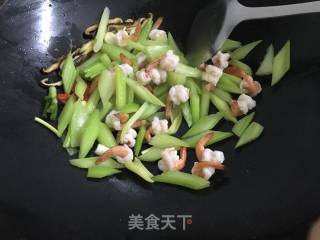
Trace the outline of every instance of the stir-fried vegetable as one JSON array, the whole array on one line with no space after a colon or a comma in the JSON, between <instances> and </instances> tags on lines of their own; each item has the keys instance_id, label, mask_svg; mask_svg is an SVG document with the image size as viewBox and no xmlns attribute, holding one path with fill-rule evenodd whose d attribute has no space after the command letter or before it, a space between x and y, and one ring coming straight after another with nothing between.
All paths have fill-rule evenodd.
<instances>
[{"instance_id":1,"label":"stir-fried vegetable","mask_svg":"<svg viewBox=\"0 0 320 240\"><path fill-rule=\"evenodd\" d=\"M267 49L266 53L256 73L257 76L268 75L272 74L273 69L274 51L273 45L271 44Z\"/></svg>"},{"instance_id":2,"label":"stir-fried vegetable","mask_svg":"<svg viewBox=\"0 0 320 240\"><path fill-rule=\"evenodd\" d=\"M277 54L274 58L273 63L272 78L272 82L271 84L272 86L279 82L284 75L286 74L290 67L290 41L287 41L285 45L282 48Z\"/></svg>"},{"instance_id":3,"label":"stir-fried vegetable","mask_svg":"<svg viewBox=\"0 0 320 240\"><path fill-rule=\"evenodd\" d=\"M264 127L258 123L254 122L252 122L242 134L235 147L236 148L238 148L244 145L253 141L259 137L262 133L264 129Z\"/></svg>"},{"instance_id":4,"label":"stir-fried vegetable","mask_svg":"<svg viewBox=\"0 0 320 240\"><path fill-rule=\"evenodd\" d=\"M240 60L246 57L256 46L262 42L262 40L260 40L258 41L252 42L248 44L242 46L235 50L231 53L231 58L236 60Z\"/></svg>"}]
</instances>

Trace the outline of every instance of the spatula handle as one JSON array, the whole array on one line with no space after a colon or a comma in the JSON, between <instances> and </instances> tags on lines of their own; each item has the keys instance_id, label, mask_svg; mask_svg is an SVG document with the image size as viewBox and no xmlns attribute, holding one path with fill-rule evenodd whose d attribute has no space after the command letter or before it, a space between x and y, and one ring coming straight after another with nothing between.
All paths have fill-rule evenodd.
<instances>
[{"instance_id":1,"label":"spatula handle","mask_svg":"<svg viewBox=\"0 0 320 240\"><path fill-rule=\"evenodd\" d=\"M302 3L298 4L284 5L277 6L259 7L247 7L240 4L242 9L241 8L243 14L242 16L243 20L255 19L270 18L286 16L303 14L320 12L320 1L314 1L312 2Z\"/></svg>"}]
</instances>

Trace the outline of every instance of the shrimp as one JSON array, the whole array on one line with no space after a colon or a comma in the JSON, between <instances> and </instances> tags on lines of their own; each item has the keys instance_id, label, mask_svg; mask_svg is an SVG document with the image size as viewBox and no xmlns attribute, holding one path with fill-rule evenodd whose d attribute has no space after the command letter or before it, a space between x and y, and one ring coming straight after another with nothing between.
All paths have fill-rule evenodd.
<instances>
[{"instance_id":1,"label":"shrimp","mask_svg":"<svg viewBox=\"0 0 320 240\"><path fill-rule=\"evenodd\" d=\"M247 91L248 95L252 96L253 97L257 95L261 92L262 88L259 82L253 80L253 78L249 75L247 75L243 77L243 86L246 91Z\"/></svg>"},{"instance_id":2,"label":"shrimp","mask_svg":"<svg viewBox=\"0 0 320 240\"><path fill-rule=\"evenodd\" d=\"M100 164L108 159L112 157L118 156L122 158L126 157L128 155L128 151L126 147L122 145L118 145L113 147L112 147L102 154L96 161L96 165Z\"/></svg>"},{"instance_id":3,"label":"shrimp","mask_svg":"<svg viewBox=\"0 0 320 240\"><path fill-rule=\"evenodd\" d=\"M179 171L179 170L183 169L186 163L187 157L187 148L185 147L181 147L180 150L180 158L176 165L175 166L175 170Z\"/></svg>"},{"instance_id":4,"label":"shrimp","mask_svg":"<svg viewBox=\"0 0 320 240\"><path fill-rule=\"evenodd\" d=\"M242 115L243 115L243 114L240 109L238 102L234 100L232 100L231 105L231 112L234 117L238 117Z\"/></svg>"},{"instance_id":5,"label":"shrimp","mask_svg":"<svg viewBox=\"0 0 320 240\"><path fill-rule=\"evenodd\" d=\"M203 156L203 153L205 149L205 145L213 138L214 133L212 132L211 132L207 134L200 139L196 145L195 152L196 150L196 154L198 161L201 161Z\"/></svg>"}]
</instances>

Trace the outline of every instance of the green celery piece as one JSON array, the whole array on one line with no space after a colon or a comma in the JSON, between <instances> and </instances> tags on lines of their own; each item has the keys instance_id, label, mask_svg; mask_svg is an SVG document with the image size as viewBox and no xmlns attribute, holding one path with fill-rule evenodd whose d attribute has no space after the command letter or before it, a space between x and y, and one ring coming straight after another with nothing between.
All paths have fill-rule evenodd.
<instances>
[{"instance_id":1,"label":"green celery piece","mask_svg":"<svg viewBox=\"0 0 320 240\"><path fill-rule=\"evenodd\" d=\"M85 81L79 76L78 76L76 80L75 91L75 95L81 100L83 100L84 94L87 88L87 85Z\"/></svg>"},{"instance_id":2,"label":"green celery piece","mask_svg":"<svg viewBox=\"0 0 320 240\"><path fill-rule=\"evenodd\" d=\"M134 92L135 94L136 95L143 100L152 104L164 107L165 105L163 102L154 95L145 87L141 85L137 82L129 78L126 78L127 84Z\"/></svg>"},{"instance_id":3,"label":"green celery piece","mask_svg":"<svg viewBox=\"0 0 320 240\"><path fill-rule=\"evenodd\" d=\"M254 117L255 113L256 112L252 112L252 113L242 118L233 126L232 131L236 136L240 137L247 128L252 121Z\"/></svg>"},{"instance_id":4,"label":"green celery piece","mask_svg":"<svg viewBox=\"0 0 320 240\"><path fill-rule=\"evenodd\" d=\"M241 78L225 73L224 72L222 78L226 79L227 80L232 82L237 85L241 85L240 84L242 80Z\"/></svg>"},{"instance_id":5,"label":"green celery piece","mask_svg":"<svg viewBox=\"0 0 320 240\"><path fill-rule=\"evenodd\" d=\"M256 73L257 76L269 75L272 74L273 67L274 53L274 49L272 43L267 49L266 53Z\"/></svg>"},{"instance_id":6,"label":"green celery piece","mask_svg":"<svg viewBox=\"0 0 320 240\"><path fill-rule=\"evenodd\" d=\"M141 126L143 127L140 127L138 134L137 133L136 143L134 147L134 152L137 157L140 153L144 139L146 131L146 127L145 126Z\"/></svg>"},{"instance_id":7,"label":"green celery piece","mask_svg":"<svg viewBox=\"0 0 320 240\"><path fill-rule=\"evenodd\" d=\"M290 68L290 41L289 39L286 43L277 54L274 58L273 63L272 77L272 81L271 86L273 86L281 80L283 76L287 73Z\"/></svg>"},{"instance_id":8,"label":"green celery piece","mask_svg":"<svg viewBox=\"0 0 320 240\"><path fill-rule=\"evenodd\" d=\"M241 69L246 73L251 76L252 76L252 70L250 66L238 60L233 59L230 61L230 65L237 67Z\"/></svg>"},{"instance_id":9,"label":"green celery piece","mask_svg":"<svg viewBox=\"0 0 320 240\"><path fill-rule=\"evenodd\" d=\"M219 80L217 87L230 93L239 94L243 93L242 92L241 87L240 89L240 84L237 84L230 79L225 75L223 75Z\"/></svg>"},{"instance_id":10,"label":"green celery piece","mask_svg":"<svg viewBox=\"0 0 320 240\"><path fill-rule=\"evenodd\" d=\"M179 110L179 112L176 117L172 119L171 124L171 125L168 130L168 134L172 135L175 134L176 134L180 127L182 122L182 114Z\"/></svg>"},{"instance_id":11,"label":"green celery piece","mask_svg":"<svg viewBox=\"0 0 320 240\"><path fill-rule=\"evenodd\" d=\"M138 42L143 43L148 37L153 25L153 21L152 18L148 18L144 23L142 27L142 29L139 37Z\"/></svg>"},{"instance_id":12,"label":"green celery piece","mask_svg":"<svg viewBox=\"0 0 320 240\"><path fill-rule=\"evenodd\" d=\"M110 99L114 93L116 84L114 80L113 75L110 70L104 70L102 73L98 82L98 88L101 100L103 104L103 106L108 103Z\"/></svg>"},{"instance_id":13,"label":"green celery piece","mask_svg":"<svg viewBox=\"0 0 320 240\"><path fill-rule=\"evenodd\" d=\"M242 134L237 143L235 147L235 148L239 148L240 147L257 139L262 133L264 129L264 127L258 123L256 122L252 122Z\"/></svg>"},{"instance_id":14,"label":"green celery piece","mask_svg":"<svg viewBox=\"0 0 320 240\"><path fill-rule=\"evenodd\" d=\"M169 47L165 45L159 45L157 46L147 46L143 51L147 57L149 61L153 61L161 57L166 54L169 49Z\"/></svg>"},{"instance_id":15,"label":"green celery piece","mask_svg":"<svg viewBox=\"0 0 320 240\"><path fill-rule=\"evenodd\" d=\"M157 182L172 184L177 185L195 190L200 190L206 188L210 186L210 182L207 180L201 177L187 173L182 172L178 171L169 171L153 177L152 179Z\"/></svg>"},{"instance_id":16,"label":"green celery piece","mask_svg":"<svg viewBox=\"0 0 320 240\"><path fill-rule=\"evenodd\" d=\"M126 168L136 174L142 178L146 181L151 183L155 181L152 180L153 174L146 168L145 167L138 158L134 158L136 159L133 161L129 161L124 164Z\"/></svg>"},{"instance_id":17,"label":"green celery piece","mask_svg":"<svg viewBox=\"0 0 320 240\"><path fill-rule=\"evenodd\" d=\"M226 39L226 40L223 45L221 49L222 52L226 52L231 51L240 47L241 47L241 42L232 40L230 39Z\"/></svg>"},{"instance_id":18,"label":"green celery piece","mask_svg":"<svg viewBox=\"0 0 320 240\"><path fill-rule=\"evenodd\" d=\"M93 51L95 52L99 52L102 47L104 38L106 33L108 23L110 14L110 11L108 7L105 7L99 23L97 33L94 40Z\"/></svg>"},{"instance_id":19,"label":"green celery piece","mask_svg":"<svg viewBox=\"0 0 320 240\"><path fill-rule=\"evenodd\" d=\"M164 148L152 147L149 148L145 150L141 152L143 153L139 156L139 158L140 160L148 162L154 162L160 159L161 159L161 155L164 150Z\"/></svg>"},{"instance_id":20,"label":"green celery piece","mask_svg":"<svg viewBox=\"0 0 320 240\"><path fill-rule=\"evenodd\" d=\"M80 144L80 139L81 131L83 126L87 120L90 114L90 112L86 106L85 102L83 101L78 100L74 105L74 109L69 128L70 134L70 147L78 147Z\"/></svg>"},{"instance_id":21,"label":"green celery piece","mask_svg":"<svg viewBox=\"0 0 320 240\"><path fill-rule=\"evenodd\" d=\"M60 138L61 136L56 128L54 127L50 124L40 118L36 117L35 116L34 121L40 124L48 129L52 132L58 137Z\"/></svg>"},{"instance_id":22,"label":"green celery piece","mask_svg":"<svg viewBox=\"0 0 320 240\"><path fill-rule=\"evenodd\" d=\"M104 43L102 48L101 50L102 52L107 54L113 61L120 62L120 54L122 54L131 60L135 60L136 59L135 55L131 53L125 49L119 47L115 45L111 44Z\"/></svg>"},{"instance_id":23,"label":"green celery piece","mask_svg":"<svg viewBox=\"0 0 320 240\"><path fill-rule=\"evenodd\" d=\"M107 167L95 166L90 168L89 168L87 172L87 178L95 178L99 179L116 174L121 172L120 170L113 168Z\"/></svg>"},{"instance_id":24,"label":"green celery piece","mask_svg":"<svg viewBox=\"0 0 320 240\"><path fill-rule=\"evenodd\" d=\"M107 167L120 169L125 167L124 166L111 158L101 163L97 166L95 163L98 158L99 157L87 157L89 158L85 158L75 159L69 160L69 163L73 166L80 168L91 168L96 166L99 167Z\"/></svg>"},{"instance_id":25,"label":"green celery piece","mask_svg":"<svg viewBox=\"0 0 320 240\"><path fill-rule=\"evenodd\" d=\"M189 147L189 144L178 138L171 136L167 134L158 134L154 136L149 143L150 145L161 148L177 147L186 146L184 147Z\"/></svg>"},{"instance_id":26,"label":"green celery piece","mask_svg":"<svg viewBox=\"0 0 320 240\"><path fill-rule=\"evenodd\" d=\"M111 60L107 54L101 54L100 59L101 63L107 68L109 68L111 65Z\"/></svg>"},{"instance_id":27,"label":"green celery piece","mask_svg":"<svg viewBox=\"0 0 320 240\"><path fill-rule=\"evenodd\" d=\"M208 115L201 118L196 122L193 125L182 137L183 138L187 138L193 136L211 129L215 127L223 117L223 115L219 112L220 113L212 114Z\"/></svg>"},{"instance_id":28,"label":"green celery piece","mask_svg":"<svg viewBox=\"0 0 320 240\"><path fill-rule=\"evenodd\" d=\"M89 67L90 65L100 62L101 53L94 53L91 57L84 62L76 68L81 74L83 74L83 70Z\"/></svg>"},{"instance_id":29,"label":"green celery piece","mask_svg":"<svg viewBox=\"0 0 320 240\"><path fill-rule=\"evenodd\" d=\"M179 48L171 33L169 31L168 36L168 45L170 49L174 51L174 53L178 55L181 63L186 64L188 64L188 62L184 55L184 54Z\"/></svg>"},{"instance_id":30,"label":"green celery piece","mask_svg":"<svg viewBox=\"0 0 320 240\"><path fill-rule=\"evenodd\" d=\"M226 91L223 90L217 87L212 90L212 94L216 95L218 97L229 104L231 104L232 100L232 98L231 94Z\"/></svg>"},{"instance_id":31,"label":"green celery piece","mask_svg":"<svg viewBox=\"0 0 320 240\"><path fill-rule=\"evenodd\" d=\"M233 133L229 132L213 131L206 131L197 135L187 138L183 139L185 142L189 144L190 148L195 148L198 141L205 135L211 132L215 133L214 134L214 137L205 145L208 146L213 144L224 140L233 136Z\"/></svg>"},{"instance_id":32,"label":"green celery piece","mask_svg":"<svg viewBox=\"0 0 320 240\"><path fill-rule=\"evenodd\" d=\"M76 101L74 95L70 96L63 109L58 119L58 124L57 128L60 136L61 136L70 123L73 114L75 103Z\"/></svg>"},{"instance_id":33,"label":"green celery piece","mask_svg":"<svg viewBox=\"0 0 320 240\"><path fill-rule=\"evenodd\" d=\"M99 133L97 139L97 141L101 144L105 145L105 146L109 147L109 148L114 146L117 145L116 140L113 135L111 131L107 125L101 122L99 124Z\"/></svg>"},{"instance_id":34,"label":"green celery piece","mask_svg":"<svg viewBox=\"0 0 320 240\"><path fill-rule=\"evenodd\" d=\"M109 102L106 102L104 106L102 104L102 108L100 110L100 120L103 120L107 114L111 110L112 106L113 105Z\"/></svg>"},{"instance_id":35,"label":"green celery piece","mask_svg":"<svg viewBox=\"0 0 320 240\"><path fill-rule=\"evenodd\" d=\"M126 77L123 72L121 68L118 65L115 70L115 88L116 100L116 104L115 102L116 109L121 109L126 103L126 88L127 90L126 83Z\"/></svg>"},{"instance_id":36,"label":"green celery piece","mask_svg":"<svg viewBox=\"0 0 320 240\"><path fill-rule=\"evenodd\" d=\"M192 118L190 106L188 101L186 102L181 104L180 107L181 105L181 110L184 118L189 128L190 126L191 128L193 121L192 123Z\"/></svg>"},{"instance_id":37,"label":"green celery piece","mask_svg":"<svg viewBox=\"0 0 320 240\"><path fill-rule=\"evenodd\" d=\"M180 74L176 72L168 72L167 75L167 81L170 86L179 85L184 85L186 82L186 76L182 74Z\"/></svg>"},{"instance_id":38,"label":"green celery piece","mask_svg":"<svg viewBox=\"0 0 320 240\"><path fill-rule=\"evenodd\" d=\"M147 119L156 113L161 107L156 105L150 104L149 105L149 106L145 111L139 118L139 120L143 120Z\"/></svg>"},{"instance_id":39,"label":"green celery piece","mask_svg":"<svg viewBox=\"0 0 320 240\"><path fill-rule=\"evenodd\" d=\"M83 158L86 156L93 146L99 134L100 129L99 125L100 121L99 116L99 111L96 109L91 113L86 122L83 126L82 131L81 129L80 143L79 158Z\"/></svg>"},{"instance_id":40,"label":"green celery piece","mask_svg":"<svg viewBox=\"0 0 320 240\"><path fill-rule=\"evenodd\" d=\"M71 91L77 75L77 73L73 60L71 52L69 52L65 60L63 67L61 77L62 75L62 80L64 88L64 90L66 93L70 93Z\"/></svg>"},{"instance_id":41,"label":"green celery piece","mask_svg":"<svg viewBox=\"0 0 320 240\"><path fill-rule=\"evenodd\" d=\"M205 89L203 89L203 91L201 95L200 104L200 117L207 116L209 112L210 102L211 93Z\"/></svg>"},{"instance_id":42,"label":"green celery piece","mask_svg":"<svg viewBox=\"0 0 320 240\"><path fill-rule=\"evenodd\" d=\"M90 80L91 80L103 72L106 68L101 62L98 62L91 65L83 70L83 75L85 79Z\"/></svg>"},{"instance_id":43,"label":"green celery piece","mask_svg":"<svg viewBox=\"0 0 320 240\"><path fill-rule=\"evenodd\" d=\"M45 104L43 112L43 117L47 118L47 115L50 114L50 120L56 120L57 116L58 107L57 92L56 87L54 86L50 86L49 89L48 94L45 98Z\"/></svg>"},{"instance_id":44,"label":"green celery piece","mask_svg":"<svg viewBox=\"0 0 320 240\"><path fill-rule=\"evenodd\" d=\"M167 41L159 40L145 40L144 42L143 40L143 45L148 46L168 46L168 42Z\"/></svg>"},{"instance_id":45,"label":"green celery piece","mask_svg":"<svg viewBox=\"0 0 320 240\"><path fill-rule=\"evenodd\" d=\"M86 105L88 109L90 112L94 110L97 106L98 105L100 100L100 96L98 88L96 88L89 98Z\"/></svg>"},{"instance_id":46,"label":"green celery piece","mask_svg":"<svg viewBox=\"0 0 320 240\"><path fill-rule=\"evenodd\" d=\"M134 102L134 98L135 98L134 92L131 88L127 88L127 103L133 103Z\"/></svg>"},{"instance_id":47,"label":"green celery piece","mask_svg":"<svg viewBox=\"0 0 320 240\"><path fill-rule=\"evenodd\" d=\"M211 100L213 104L223 115L225 119L233 122L237 122L237 119L233 116L229 106L228 103L227 103L215 95L213 93L211 96Z\"/></svg>"},{"instance_id":48,"label":"green celery piece","mask_svg":"<svg viewBox=\"0 0 320 240\"><path fill-rule=\"evenodd\" d=\"M63 141L63 146L62 144L63 148L70 148L70 132L68 127L68 130L64 140Z\"/></svg>"},{"instance_id":49,"label":"green celery piece","mask_svg":"<svg viewBox=\"0 0 320 240\"><path fill-rule=\"evenodd\" d=\"M231 53L231 59L240 60L246 57L256 46L262 42L262 40L257 40L259 41L252 42L248 44L244 45L241 47L235 50Z\"/></svg>"},{"instance_id":50,"label":"green celery piece","mask_svg":"<svg viewBox=\"0 0 320 240\"><path fill-rule=\"evenodd\" d=\"M195 95L191 94L190 99L190 105L192 118L192 122L194 123L200 119L200 98L198 94Z\"/></svg>"},{"instance_id":51,"label":"green celery piece","mask_svg":"<svg viewBox=\"0 0 320 240\"><path fill-rule=\"evenodd\" d=\"M200 95L202 92L202 91L199 86L196 82L199 82L200 84L200 81L197 81L191 78L187 78L185 85L191 90L189 91L196 93Z\"/></svg>"},{"instance_id":52,"label":"green celery piece","mask_svg":"<svg viewBox=\"0 0 320 240\"><path fill-rule=\"evenodd\" d=\"M134 113L139 110L140 106L140 105L133 102L131 102L127 104L120 109L119 108L119 112L130 113Z\"/></svg>"},{"instance_id":53,"label":"green celery piece","mask_svg":"<svg viewBox=\"0 0 320 240\"><path fill-rule=\"evenodd\" d=\"M150 122L152 122L155 117L158 117L160 119L164 119L165 117L165 112L161 111L155 113L147 119L146 120Z\"/></svg>"},{"instance_id":54,"label":"green celery piece","mask_svg":"<svg viewBox=\"0 0 320 240\"><path fill-rule=\"evenodd\" d=\"M122 140L132 126L141 116L146 110L147 108L148 110L149 105L146 101L139 109L135 114L131 116L129 120L125 123L122 129L120 136L120 140Z\"/></svg>"},{"instance_id":55,"label":"green celery piece","mask_svg":"<svg viewBox=\"0 0 320 240\"><path fill-rule=\"evenodd\" d=\"M196 68L186 65L182 63L178 63L177 68L176 66L175 72L186 76L187 77L197 78L201 78L202 74L202 72L197 68Z\"/></svg>"},{"instance_id":56,"label":"green celery piece","mask_svg":"<svg viewBox=\"0 0 320 240\"><path fill-rule=\"evenodd\" d=\"M145 46L142 44L138 42L130 41L132 40L127 40L127 48L134 49L138 51L142 51L145 50Z\"/></svg>"},{"instance_id":57,"label":"green celery piece","mask_svg":"<svg viewBox=\"0 0 320 240\"><path fill-rule=\"evenodd\" d=\"M158 97L168 92L170 88L170 85L168 83L164 83L164 84L159 85L154 88L153 91L154 95Z\"/></svg>"}]
</instances>

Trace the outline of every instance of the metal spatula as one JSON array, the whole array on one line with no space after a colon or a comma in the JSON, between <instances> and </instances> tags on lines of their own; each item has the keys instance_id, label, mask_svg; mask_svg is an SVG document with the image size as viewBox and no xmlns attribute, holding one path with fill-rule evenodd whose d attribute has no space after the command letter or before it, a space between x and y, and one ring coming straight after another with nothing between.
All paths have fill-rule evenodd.
<instances>
[{"instance_id":1,"label":"metal spatula","mask_svg":"<svg viewBox=\"0 0 320 240\"><path fill-rule=\"evenodd\" d=\"M192 65L196 66L210 58L219 49L230 34L236 25L243 21L254 19L269 18L285 16L301 14L320 12L320 1L316 1L307 3L277 6L261 7L245 7L236 0L213 0L211 4L199 12L194 21L190 32L187 44L187 57Z\"/></svg>"}]
</instances>

